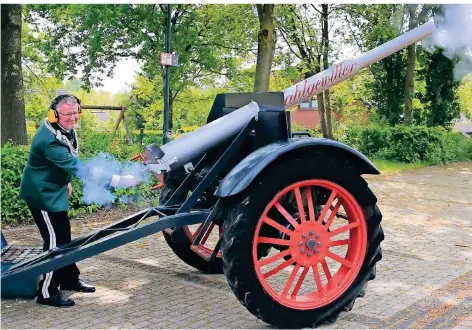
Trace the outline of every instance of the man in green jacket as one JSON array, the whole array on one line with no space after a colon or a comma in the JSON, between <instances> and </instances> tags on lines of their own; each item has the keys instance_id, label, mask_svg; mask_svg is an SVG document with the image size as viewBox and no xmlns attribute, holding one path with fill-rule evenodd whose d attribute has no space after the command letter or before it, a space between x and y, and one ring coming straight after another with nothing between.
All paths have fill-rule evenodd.
<instances>
[{"instance_id":1,"label":"man in green jacket","mask_svg":"<svg viewBox=\"0 0 472 330\"><path fill-rule=\"evenodd\" d=\"M44 242L44 251L58 247L71 241L71 228L68 216L69 198L72 192L71 175L82 176L87 173L89 179L105 183L111 186L124 188L137 185L140 181L131 175L121 176L88 169L78 157L78 141L75 129L81 114L80 100L74 96L66 94L56 97L51 104L47 119L41 124L34 137L31 146L28 160L23 172L20 189L20 195L26 202L38 227ZM73 300L63 298L58 289L85 292L95 292L95 287L87 284L79 278L80 271L75 263L45 274L38 286L37 303L44 305L60 307L69 307L75 304Z\"/></svg>"}]
</instances>

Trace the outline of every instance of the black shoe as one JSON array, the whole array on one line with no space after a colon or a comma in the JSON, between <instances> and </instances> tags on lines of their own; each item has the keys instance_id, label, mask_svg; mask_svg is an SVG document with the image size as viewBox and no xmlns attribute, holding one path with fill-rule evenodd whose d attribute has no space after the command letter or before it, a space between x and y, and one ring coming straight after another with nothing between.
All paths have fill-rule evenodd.
<instances>
[{"instance_id":1,"label":"black shoe","mask_svg":"<svg viewBox=\"0 0 472 330\"><path fill-rule=\"evenodd\" d=\"M87 284L83 281L79 279L78 281L72 284L61 284L61 290L69 290L81 292L91 293L96 291L96 290L95 286L89 285Z\"/></svg>"},{"instance_id":2,"label":"black shoe","mask_svg":"<svg viewBox=\"0 0 472 330\"><path fill-rule=\"evenodd\" d=\"M71 307L75 305L74 301L70 299L64 298L59 294L56 295L48 297L50 298L45 298L40 295L38 296L36 301L38 304L51 306L56 307Z\"/></svg>"}]
</instances>

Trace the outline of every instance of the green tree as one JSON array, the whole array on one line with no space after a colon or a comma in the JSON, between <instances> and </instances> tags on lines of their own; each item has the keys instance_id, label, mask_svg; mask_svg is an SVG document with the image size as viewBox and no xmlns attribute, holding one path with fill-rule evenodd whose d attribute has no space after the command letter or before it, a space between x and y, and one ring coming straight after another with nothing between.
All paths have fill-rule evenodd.
<instances>
[{"instance_id":1,"label":"green tree","mask_svg":"<svg viewBox=\"0 0 472 330\"><path fill-rule=\"evenodd\" d=\"M425 112L422 118L417 118L417 121L422 121L429 126L450 126L453 120L459 118L459 104L456 93L459 83L454 78L454 63L449 59L443 55L443 49L437 49L435 52L427 57L423 68L419 73L424 79L426 83L426 89L424 94L420 95L420 99L425 105Z\"/></svg>"},{"instance_id":2,"label":"green tree","mask_svg":"<svg viewBox=\"0 0 472 330\"><path fill-rule=\"evenodd\" d=\"M27 139L25 113L25 107L23 93L22 70L21 58L22 48L21 38L22 24L22 20L21 5L1 4L1 70L1 77L2 81L1 86L1 101L2 117L1 121L2 125L1 144L2 146L9 140L21 145L27 145Z\"/></svg>"},{"instance_id":3,"label":"green tree","mask_svg":"<svg viewBox=\"0 0 472 330\"><path fill-rule=\"evenodd\" d=\"M141 116L145 121L145 129L160 130L163 124L163 96L160 92L163 87L163 81L162 76L158 75L151 79L142 75L138 75L130 93L129 98L126 103L127 109L127 115L131 120L131 126L136 127L138 117Z\"/></svg>"},{"instance_id":4,"label":"green tree","mask_svg":"<svg viewBox=\"0 0 472 330\"><path fill-rule=\"evenodd\" d=\"M277 13L278 28L280 35L284 41L294 59L299 61L299 66L302 72L312 75L321 71L323 67L322 58L323 52L321 18L319 9L315 9L315 5L281 5ZM323 93L317 94L320 115L321 129L324 137L329 137L324 111Z\"/></svg>"},{"instance_id":5,"label":"green tree","mask_svg":"<svg viewBox=\"0 0 472 330\"><path fill-rule=\"evenodd\" d=\"M24 71L23 78L25 88L24 92L26 119L33 124L37 129L41 123L47 116L47 112L52 101L55 97L55 90L64 87L61 81L53 77L44 76L40 78L39 76L28 70Z\"/></svg>"},{"instance_id":6,"label":"green tree","mask_svg":"<svg viewBox=\"0 0 472 330\"><path fill-rule=\"evenodd\" d=\"M461 82L457 93L460 106L460 111L466 115L469 119L472 119L472 74L467 74L469 75L465 76Z\"/></svg>"},{"instance_id":7,"label":"green tree","mask_svg":"<svg viewBox=\"0 0 472 330\"><path fill-rule=\"evenodd\" d=\"M380 5L347 5L344 7L347 24L353 44L357 45L362 52L370 50L396 37L401 33L405 20L405 12L403 7L399 5L387 4ZM369 67L374 77L374 79L369 87L373 90L373 101L380 116L392 125L401 122L403 111L405 76L405 64L404 51L402 50L373 64Z\"/></svg>"},{"instance_id":8,"label":"green tree","mask_svg":"<svg viewBox=\"0 0 472 330\"><path fill-rule=\"evenodd\" d=\"M258 4L256 5L260 26L258 37L258 48L256 70L255 74L254 91L257 92L264 92L268 91L269 87L271 71L277 37L276 36L274 13L274 4Z\"/></svg>"},{"instance_id":9,"label":"green tree","mask_svg":"<svg viewBox=\"0 0 472 330\"><path fill-rule=\"evenodd\" d=\"M417 54L416 47L417 49L416 43L407 46L405 83L404 88L404 121L406 124L410 124L412 120L412 116L414 93L415 71L415 65ZM408 29L411 30L415 28L420 24L423 24L430 17L434 10L438 10L432 5L425 5L409 4L404 6L408 9L409 16L408 17Z\"/></svg>"},{"instance_id":10,"label":"green tree","mask_svg":"<svg viewBox=\"0 0 472 330\"><path fill-rule=\"evenodd\" d=\"M369 69L363 69L355 76L336 85L331 88L331 92L330 99L333 110L336 114L342 116L349 123L359 124L363 112L370 112L372 108L372 105L370 101L372 98L372 91L369 87L373 82L373 75Z\"/></svg>"},{"instance_id":11,"label":"green tree","mask_svg":"<svg viewBox=\"0 0 472 330\"><path fill-rule=\"evenodd\" d=\"M160 52L164 50L167 14L167 6L159 4L151 5L122 4L116 5L82 5L36 5L30 7L29 22L34 22L37 16L51 23L45 32L46 37L41 44L41 50L46 57L49 70L61 78L67 75L76 76L79 68L83 68L83 79L86 87L90 87L93 80L99 86L102 74L110 75L118 59L132 57L142 64L143 72L153 81L156 76L164 76L164 71L159 62ZM257 22L251 5L190 5L180 4L173 7L171 20L172 30L171 50L179 54L179 66L172 68L170 103L171 114L173 102L187 86L204 86L210 82L213 84L217 77L234 75L237 69L238 58L246 56L255 43ZM163 94L163 89L155 91Z\"/></svg>"}]
</instances>

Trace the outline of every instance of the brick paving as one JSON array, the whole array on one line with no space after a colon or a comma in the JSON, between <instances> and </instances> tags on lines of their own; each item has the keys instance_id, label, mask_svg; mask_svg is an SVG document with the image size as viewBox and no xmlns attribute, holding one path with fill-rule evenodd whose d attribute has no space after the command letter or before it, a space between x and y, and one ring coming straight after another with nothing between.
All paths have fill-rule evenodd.
<instances>
[{"instance_id":1,"label":"brick paving","mask_svg":"<svg viewBox=\"0 0 472 330\"><path fill-rule=\"evenodd\" d=\"M458 163L366 178L379 200L378 204L384 216L383 225L386 237L383 243L383 259L377 264L377 278L369 283L366 296L357 300L351 312L343 313L335 323L321 326L327 328L472 328L472 188L472 163ZM59 309L37 305L33 300L15 299L1 299L1 327L5 329L20 328L110 328L271 328L247 311L237 300L227 284L224 276L203 274L180 261L172 252L160 233L80 262L79 263L83 278L97 286L97 292L93 294L65 292L76 301L76 306L68 309ZM9 244L41 244L36 227L3 230ZM77 221L73 225L74 230L86 233L91 229Z\"/></svg>"}]
</instances>

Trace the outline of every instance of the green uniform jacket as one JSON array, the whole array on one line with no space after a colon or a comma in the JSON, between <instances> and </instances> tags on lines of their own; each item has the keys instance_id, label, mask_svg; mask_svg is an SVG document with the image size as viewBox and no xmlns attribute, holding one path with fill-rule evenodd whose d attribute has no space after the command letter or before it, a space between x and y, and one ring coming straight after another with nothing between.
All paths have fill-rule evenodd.
<instances>
[{"instance_id":1,"label":"green uniform jacket","mask_svg":"<svg viewBox=\"0 0 472 330\"><path fill-rule=\"evenodd\" d=\"M60 140L45 126L45 122L42 122L33 139L31 146L28 160L23 172L20 189L20 197L25 200L29 206L49 212L56 212L67 211L69 206L67 185L70 181L71 175L76 175L78 170L80 159L72 154L66 141Z\"/></svg>"}]
</instances>

